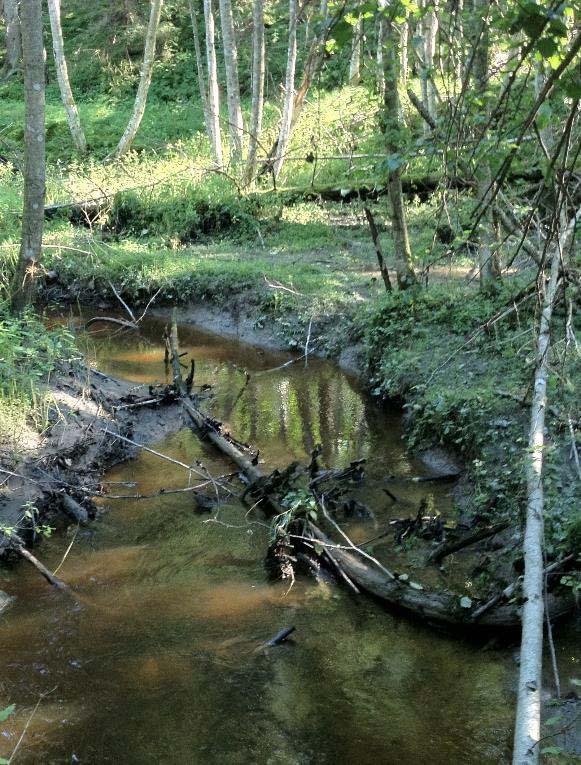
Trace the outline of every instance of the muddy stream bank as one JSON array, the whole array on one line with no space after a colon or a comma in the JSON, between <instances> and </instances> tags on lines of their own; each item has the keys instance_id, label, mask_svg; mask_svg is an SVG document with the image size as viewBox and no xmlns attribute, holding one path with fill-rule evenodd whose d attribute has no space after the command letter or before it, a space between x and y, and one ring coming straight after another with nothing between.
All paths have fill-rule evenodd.
<instances>
[{"instance_id":1,"label":"muddy stream bank","mask_svg":"<svg viewBox=\"0 0 581 765\"><path fill-rule=\"evenodd\" d=\"M107 500L93 525L80 529L59 574L74 589L75 599L51 588L32 570L2 570L0 588L18 597L0 621L0 707L16 702L18 713L0 726L0 757L9 755L39 695L48 691L32 721L16 761L31 763L392 763L501 763L509 761L516 667L512 648L482 651L482 646L452 638L388 612L366 596L357 597L333 583L300 578L288 594L287 583L269 582L263 561L270 530L259 522L245 522L246 509L235 503L223 506L218 515L197 513L190 494L179 494L147 500ZM451 510L450 484L413 484L404 479L427 470L408 456L401 442L401 414L380 409L361 391L356 379L329 362L313 359L269 372L289 360L289 355L262 350L189 327L180 328L181 344L196 360L196 383L216 386L211 411L239 437L259 447L269 469L297 459L305 463L316 442L323 444L322 462L332 468L364 456L368 459L365 497L375 517L350 521L350 533L358 542L370 537L394 512L383 491L386 474L396 476L390 485L410 514L424 498L445 514ZM147 321L139 338L108 331L91 335L88 349L101 370L141 385L164 380L162 318ZM188 484L183 469L143 452L136 459L109 470L103 481L115 493L147 493ZM185 427L157 444L158 449L186 463L199 459L217 476L233 467ZM577 628L570 624L557 645L563 678L573 677L581 659ZM75 530L42 544L42 560L51 568L58 566ZM293 640L266 653L255 649L284 626L295 625ZM252 375L241 396L244 368Z\"/></svg>"}]
</instances>

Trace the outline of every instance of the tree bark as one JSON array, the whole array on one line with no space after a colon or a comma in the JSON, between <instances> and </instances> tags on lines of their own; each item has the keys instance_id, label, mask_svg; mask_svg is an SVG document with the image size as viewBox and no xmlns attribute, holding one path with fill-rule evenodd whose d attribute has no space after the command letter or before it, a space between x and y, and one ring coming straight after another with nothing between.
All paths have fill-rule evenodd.
<instances>
[{"instance_id":1,"label":"tree bark","mask_svg":"<svg viewBox=\"0 0 581 765\"><path fill-rule=\"evenodd\" d=\"M385 96L385 81L384 70L383 51L385 35L385 19L383 14L378 14L376 28L377 39L376 52L376 70L377 92L381 103L383 103ZM403 44L402 46L402 56L403 54Z\"/></svg>"},{"instance_id":2,"label":"tree bark","mask_svg":"<svg viewBox=\"0 0 581 765\"><path fill-rule=\"evenodd\" d=\"M353 29L352 45L349 72L349 85L355 85L359 84L361 76L361 59L362 37L363 28L362 25L362 19L359 17Z\"/></svg>"},{"instance_id":3,"label":"tree bark","mask_svg":"<svg viewBox=\"0 0 581 765\"><path fill-rule=\"evenodd\" d=\"M422 99L424 106L432 119L435 121L436 115L436 98L433 77L434 58L436 46L436 39L438 27L438 21L435 10L435 6L432 0L424 0L423 4L425 12L421 22L422 50L422 62L420 75L422 94ZM428 126L424 123L424 134L430 133Z\"/></svg>"},{"instance_id":4,"label":"tree bark","mask_svg":"<svg viewBox=\"0 0 581 765\"><path fill-rule=\"evenodd\" d=\"M21 27L18 8L19 8L19 0L4 0L3 6L3 10L6 28L5 40L6 52L6 57L4 67L4 77L7 78L19 69L22 55L22 50Z\"/></svg>"},{"instance_id":5,"label":"tree bark","mask_svg":"<svg viewBox=\"0 0 581 765\"><path fill-rule=\"evenodd\" d=\"M244 127L241 108L238 69L238 57L231 0L219 0L223 48L226 77L228 111L229 117L230 157L232 165L238 165L242 158L242 151Z\"/></svg>"},{"instance_id":6,"label":"tree bark","mask_svg":"<svg viewBox=\"0 0 581 765\"><path fill-rule=\"evenodd\" d=\"M208 93L205 74L200 41L197 13L195 6L195 0L188 0L194 42L194 46L198 83L198 87L202 104L205 125L210 145L213 146L212 123L209 107L208 98Z\"/></svg>"},{"instance_id":7,"label":"tree bark","mask_svg":"<svg viewBox=\"0 0 581 765\"><path fill-rule=\"evenodd\" d=\"M204 0L204 12L207 66L208 82L208 106L211 123L211 136L213 153L218 167L223 167L223 152L220 125L220 98L218 80L215 38L215 24L213 0Z\"/></svg>"},{"instance_id":8,"label":"tree bark","mask_svg":"<svg viewBox=\"0 0 581 765\"><path fill-rule=\"evenodd\" d=\"M386 15L388 11L387 0L379 0L379 12L385 16L385 34L383 50L385 89L384 110L386 144L387 150L396 166L388 171L388 191L391 207L392 232L398 285L400 289L406 289L417 283L413 267L402 188L401 173L398 157L400 125L400 106L398 93L399 77L399 36L391 19Z\"/></svg>"},{"instance_id":9,"label":"tree bark","mask_svg":"<svg viewBox=\"0 0 581 765\"><path fill-rule=\"evenodd\" d=\"M251 118L249 130L250 134L245 179L247 184L251 184L255 175L257 154L262 128L264 99L265 61L264 1L265 0L253 0L253 52L252 75L252 97Z\"/></svg>"},{"instance_id":10,"label":"tree bark","mask_svg":"<svg viewBox=\"0 0 581 765\"><path fill-rule=\"evenodd\" d=\"M48 7L57 77L62 101L64 106L71 135L76 148L81 153L86 153L87 149L86 139L84 134L70 84L64 49L61 20L60 0L48 0Z\"/></svg>"},{"instance_id":11,"label":"tree bark","mask_svg":"<svg viewBox=\"0 0 581 765\"><path fill-rule=\"evenodd\" d=\"M151 81L155 55L156 40L163 0L151 0L150 16L148 26L145 43L144 56L136 98L133 112L126 129L117 147L115 154L118 159L129 151L135 138L145 111L148 93Z\"/></svg>"},{"instance_id":12,"label":"tree bark","mask_svg":"<svg viewBox=\"0 0 581 765\"><path fill-rule=\"evenodd\" d=\"M464 8L464 0L456 0L456 6L453 14L452 29L452 36L453 42L451 54L453 72L454 74L454 81L452 91L455 100L464 80L464 60L465 56L464 35L464 24L463 20Z\"/></svg>"},{"instance_id":13,"label":"tree bark","mask_svg":"<svg viewBox=\"0 0 581 765\"><path fill-rule=\"evenodd\" d=\"M403 84L406 85L408 80L409 64L409 57L408 53L410 29L410 24L407 10L405 13L406 19L401 26L400 38L401 52L400 56L401 66L401 79Z\"/></svg>"},{"instance_id":14,"label":"tree bark","mask_svg":"<svg viewBox=\"0 0 581 765\"><path fill-rule=\"evenodd\" d=\"M45 185L45 75L42 10L42 0L23 0L21 12L23 35L23 55L25 102L24 147L24 193L21 244L18 264L12 286L11 302L14 311L21 312L33 297L36 275L41 256L44 215Z\"/></svg>"},{"instance_id":15,"label":"tree bark","mask_svg":"<svg viewBox=\"0 0 581 765\"><path fill-rule=\"evenodd\" d=\"M480 221L478 232L478 244L480 285L481 291L488 292L494 289L500 274L494 248L496 241L490 207L490 198L492 174L489 161L484 157L479 159L475 172L479 202L486 210ZM473 54L473 71L474 91L486 105L489 73L489 61L490 57L488 25L489 4L488 0L474 0L474 10L472 36ZM479 138L481 142L485 139L485 135L479 134ZM485 124L488 109L484 107Z\"/></svg>"},{"instance_id":16,"label":"tree bark","mask_svg":"<svg viewBox=\"0 0 581 765\"><path fill-rule=\"evenodd\" d=\"M274 175L278 179L283 164L287 148L289 144L291 135L295 95L294 93L297 52L297 0L289 0L289 18L287 64L285 80L285 89L282 115L278 139L276 155L274 166Z\"/></svg>"},{"instance_id":17,"label":"tree bark","mask_svg":"<svg viewBox=\"0 0 581 765\"><path fill-rule=\"evenodd\" d=\"M368 207L364 207L364 211L369 227L376 254L381 275L385 285L386 292L392 292L392 287L387 267L384 260L379 234L373 215Z\"/></svg>"},{"instance_id":18,"label":"tree bark","mask_svg":"<svg viewBox=\"0 0 581 765\"><path fill-rule=\"evenodd\" d=\"M543 521L544 501L542 478L545 445L544 438L545 415L547 403L548 360L550 348L551 319L556 299L559 273L562 261L566 260L581 211L578 211L561 235L552 252L549 278L545 285L537 344L528 447L526 458L527 500L526 522L523 549L525 561L523 588L524 603L522 614L522 628L517 706L514 742L513 765L535 765L539 762L540 746L543 628L544 604L543 555L544 525Z\"/></svg>"}]
</instances>

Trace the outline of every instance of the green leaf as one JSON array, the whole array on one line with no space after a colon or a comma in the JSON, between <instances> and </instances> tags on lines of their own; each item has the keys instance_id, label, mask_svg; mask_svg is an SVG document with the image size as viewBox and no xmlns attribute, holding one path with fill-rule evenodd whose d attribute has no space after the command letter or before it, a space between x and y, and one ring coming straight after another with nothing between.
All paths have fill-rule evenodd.
<instances>
[{"instance_id":1,"label":"green leaf","mask_svg":"<svg viewBox=\"0 0 581 765\"><path fill-rule=\"evenodd\" d=\"M538 41L537 46L538 50L542 56L542 57L546 59L555 54L558 48L556 41L552 38L544 38Z\"/></svg>"},{"instance_id":2,"label":"green leaf","mask_svg":"<svg viewBox=\"0 0 581 765\"><path fill-rule=\"evenodd\" d=\"M472 607L472 600L469 596L464 596L460 598L460 607L463 608L468 609Z\"/></svg>"},{"instance_id":3,"label":"green leaf","mask_svg":"<svg viewBox=\"0 0 581 765\"><path fill-rule=\"evenodd\" d=\"M557 755L561 754L563 750L559 747L555 746L550 746L542 748L541 753L544 754L552 754Z\"/></svg>"},{"instance_id":4,"label":"green leaf","mask_svg":"<svg viewBox=\"0 0 581 765\"><path fill-rule=\"evenodd\" d=\"M10 715L12 715L16 708L15 704L12 704L2 710L0 710L0 722L3 722L7 720Z\"/></svg>"},{"instance_id":5,"label":"green leaf","mask_svg":"<svg viewBox=\"0 0 581 765\"><path fill-rule=\"evenodd\" d=\"M545 721L545 725L550 726L556 725L557 723L561 722L563 718L562 717L561 715L556 715L549 718Z\"/></svg>"}]
</instances>

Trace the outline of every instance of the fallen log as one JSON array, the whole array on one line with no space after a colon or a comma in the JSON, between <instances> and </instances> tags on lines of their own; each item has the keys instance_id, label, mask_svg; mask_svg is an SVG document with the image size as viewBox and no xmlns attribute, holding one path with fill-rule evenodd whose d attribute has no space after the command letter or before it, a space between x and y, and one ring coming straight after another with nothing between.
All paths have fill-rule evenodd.
<instances>
[{"instance_id":1,"label":"fallen log","mask_svg":"<svg viewBox=\"0 0 581 765\"><path fill-rule=\"evenodd\" d=\"M87 510L68 495L63 493L61 496L61 502L63 511L70 517L77 521L79 524L84 525L88 522L89 518Z\"/></svg>"},{"instance_id":2,"label":"fallen log","mask_svg":"<svg viewBox=\"0 0 581 765\"><path fill-rule=\"evenodd\" d=\"M235 446L222 435L214 424L195 406L188 393L187 386L182 377L176 320L174 315L171 332L169 337L170 357L173 373L173 380L176 391L180 397L181 404L201 434L209 439L219 450L232 459L245 475L250 482L255 482L265 477L263 473Z\"/></svg>"},{"instance_id":3,"label":"fallen log","mask_svg":"<svg viewBox=\"0 0 581 765\"><path fill-rule=\"evenodd\" d=\"M471 620L476 621L493 608L497 606L500 602L508 600L513 597L522 580L522 576L519 579L512 583L503 590L493 596L474 610L471 615ZM544 571L545 575L550 574L562 566L572 561L576 556L570 555L553 563L546 567ZM553 614L548 604L546 604L547 613L553 618Z\"/></svg>"},{"instance_id":4,"label":"fallen log","mask_svg":"<svg viewBox=\"0 0 581 765\"><path fill-rule=\"evenodd\" d=\"M504 521L482 529L478 529L460 539L449 542L444 542L436 547L428 556L426 560L427 563L438 563L449 555L461 550L478 542L491 537L509 527L509 521Z\"/></svg>"},{"instance_id":5,"label":"fallen log","mask_svg":"<svg viewBox=\"0 0 581 765\"><path fill-rule=\"evenodd\" d=\"M382 571L358 558L352 553L337 546L314 524L310 521L309 529L314 538L323 546L328 545L336 562L357 586L373 595L386 604L433 623L445 625L449 627L516 629L521 627L521 604L498 603L482 614L478 621L471 620L472 608L462 608L460 595L446 591L432 591L407 579L403 579L394 575L388 576ZM569 593L559 596L549 593L547 606L553 619L568 615L575 607L575 598ZM474 611L478 610L480 602L476 601Z\"/></svg>"}]
</instances>

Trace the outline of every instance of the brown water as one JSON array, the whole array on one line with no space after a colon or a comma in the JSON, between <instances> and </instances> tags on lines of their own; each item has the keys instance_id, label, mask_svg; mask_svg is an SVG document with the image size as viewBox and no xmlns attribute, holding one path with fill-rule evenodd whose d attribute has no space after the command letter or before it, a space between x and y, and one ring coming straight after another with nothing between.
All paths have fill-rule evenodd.
<instances>
[{"instance_id":1,"label":"brown water","mask_svg":"<svg viewBox=\"0 0 581 765\"><path fill-rule=\"evenodd\" d=\"M269 530L258 523L246 523L241 506L224 506L217 523L195 513L190 495L180 494L144 501L108 501L109 511L78 535L59 575L74 588L78 601L51 589L32 571L20 566L17 576L4 572L0 587L19 597L0 623L0 707L16 702L18 713L0 727L0 757L9 755L39 695L53 689L38 707L15 762L26 763L199 763L203 764L420 763L507 763L512 721L513 651L487 651L391 614L365 596L357 598L336 584L299 579L289 593L286 584L268 582L263 563ZM367 492L376 516L360 532L370 534L390 512L380 488L387 472L401 477L423 471L401 448L399 415L382 412L361 392L354 380L330 363L313 360L306 371L301 362L273 373L259 374L288 360L287 355L267 353L186 327L180 335L197 360L197 382L217 384L213 411L241 438L254 442L274 465L303 460L316 442L324 443L323 462L334 467L357 457L369 458ZM100 368L139 383L163 379L161 322L151 321L137 346L134 336L94 339ZM187 484L182 469L144 453L137 459L108 472L107 481L136 483L134 488L112 483L114 490L148 492ZM164 440L157 448L186 462L199 458L216 475L232 468L186 429ZM413 509L426 493L439 508L449 507L447 487L395 484L405 506ZM255 649L284 626L296 625L295 640L265 653ZM42 546L42 559L56 567L71 539L58 536ZM245 377L233 364L250 370L252 381L237 401Z\"/></svg>"}]
</instances>

